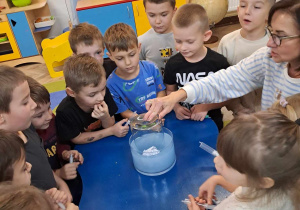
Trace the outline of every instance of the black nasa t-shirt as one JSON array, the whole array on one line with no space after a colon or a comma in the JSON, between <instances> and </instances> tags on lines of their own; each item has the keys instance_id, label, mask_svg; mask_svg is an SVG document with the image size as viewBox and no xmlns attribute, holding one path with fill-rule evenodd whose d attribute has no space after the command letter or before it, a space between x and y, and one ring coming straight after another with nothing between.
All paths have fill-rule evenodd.
<instances>
[{"instance_id":1,"label":"black nasa t-shirt","mask_svg":"<svg viewBox=\"0 0 300 210\"><path fill-rule=\"evenodd\" d=\"M227 59L222 55L214 51L207 47L207 53L205 57L201 61L193 63L188 62L183 56L179 53L171 57L168 61L166 65L164 77L164 83L167 85L172 85L176 84L178 88L183 87L185 83L189 82L193 80L198 80L216 72L221 69L226 69L229 65ZM221 125L220 120L216 121L215 118L222 118L222 115L220 109L216 109L208 112L208 114L216 123L220 130ZM186 103L181 104L190 109L193 105Z\"/></svg>"},{"instance_id":2,"label":"black nasa t-shirt","mask_svg":"<svg viewBox=\"0 0 300 210\"><path fill-rule=\"evenodd\" d=\"M70 141L81 133L81 132L92 131L103 129L101 120L92 117L90 113L85 112L78 106L73 97L67 96L61 102L58 107L56 111L56 123L57 133L59 138L61 142L71 145L71 148L74 148L74 144ZM114 101L108 88L106 88L106 92L104 100L108 107L110 116L112 116L116 113L118 109Z\"/></svg>"}]
</instances>

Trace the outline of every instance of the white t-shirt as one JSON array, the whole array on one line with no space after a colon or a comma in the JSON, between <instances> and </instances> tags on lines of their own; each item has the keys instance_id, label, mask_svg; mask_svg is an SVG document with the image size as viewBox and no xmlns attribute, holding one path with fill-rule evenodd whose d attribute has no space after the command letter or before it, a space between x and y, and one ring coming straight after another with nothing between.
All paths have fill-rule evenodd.
<instances>
[{"instance_id":1,"label":"white t-shirt","mask_svg":"<svg viewBox=\"0 0 300 210\"><path fill-rule=\"evenodd\" d=\"M228 198L224 200L218 205L213 209L216 210L291 210L295 209L290 198L286 195L282 195L274 197L271 197L270 202L269 201L267 196L261 197L252 201L246 202L245 202L238 200L237 196L247 192L248 188L244 187L238 187Z\"/></svg>"}]
</instances>

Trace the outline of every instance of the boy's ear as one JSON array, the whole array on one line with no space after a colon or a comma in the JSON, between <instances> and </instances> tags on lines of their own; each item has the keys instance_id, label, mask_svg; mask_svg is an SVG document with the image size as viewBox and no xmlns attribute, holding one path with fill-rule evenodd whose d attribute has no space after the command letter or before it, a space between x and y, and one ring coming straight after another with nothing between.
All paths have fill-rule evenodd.
<instances>
[{"instance_id":1,"label":"boy's ear","mask_svg":"<svg viewBox=\"0 0 300 210\"><path fill-rule=\"evenodd\" d=\"M138 52L140 55L141 47L141 43L138 43Z\"/></svg>"},{"instance_id":2,"label":"boy's ear","mask_svg":"<svg viewBox=\"0 0 300 210\"><path fill-rule=\"evenodd\" d=\"M114 61L113 56L108 52L106 52L106 55L113 61Z\"/></svg>"},{"instance_id":3,"label":"boy's ear","mask_svg":"<svg viewBox=\"0 0 300 210\"><path fill-rule=\"evenodd\" d=\"M205 42L209 40L210 39L212 35L212 31L210 30L209 30L205 32L204 35L204 40Z\"/></svg>"},{"instance_id":4,"label":"boy's ear","mask_svg":"<svg viewBox=\"0 0 300 210\"><path fill-rule=\"evenodd\" d=\"M3 118L3 114L0 114L0 125L4 123L5 121L4 116Z\"/></svg>"},{"instance_id":5,"label":"boy's ear","mask_svg":"<svg viewBox=\"0 0 300 210\"><path fill-rule=\"evenodd\" d=\"M275 183L273 179L269 177L264 177L263 176L262 181L260 185L260 187L267 189L268 188L270 188L275 185L273 184Z\"/></svg>"},{"instance_id":6,"label":"boy's ear","mask_svg":"<svg viewBox=\"0 0 300 210\"><path fill-rule=\"evenodd\" d=\"M71 97L75 97L75 92L69 87L67 87L66 90L67 95L69 95Z\"/></svg>"}]
</instances>

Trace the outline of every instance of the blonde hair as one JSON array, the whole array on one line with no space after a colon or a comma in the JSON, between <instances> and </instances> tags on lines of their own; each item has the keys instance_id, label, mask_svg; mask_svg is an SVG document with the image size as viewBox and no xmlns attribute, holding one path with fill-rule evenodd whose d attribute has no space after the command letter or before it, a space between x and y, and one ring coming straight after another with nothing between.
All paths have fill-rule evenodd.
<instances>
[{"instance_id":1,"label":"blonde hair","mask_svg":"<svg viewBox=\"0 0 300 210\"><path fill-rule=\"evenodd\" d=\"M251 193L246 194L239 198L246 201L253 200L261 196L266 195L271 199L273 195L278 195L285 194L293 199L295 206L299 206L300 202L297 196L299 196L300 160L300 154L299 150L300 144L300 126L295 123L282 114L277 112L263 111L249 115L243 115L233 119L220 133L218 138L217 147L218 152L223 158L228 166L247 176L248 185L252 189ZM274 180L274 185L266 189L261 189L260 185L264 184L264 177L268 177Z\"/></svg>"},{"instance_id":2,"label":"blonde hair","mask_svg":"<svg viewBox=\"0 0 300 210\"><path fill-rule=\"evenodd\" d=\"M42 210L40 209L47 210L53 210L55 209L50 199L45 193L38 189L32 186L24 186L12 185L10 181L5 183L1 183L0 186L0 209L3 210Z\"/></svg>"},{"instance_id":3,"label":"blonde hair","mask_svg":"<svg viewBox=\"0 0 300 210\"><path fill-rule=\"evenodd\" d=\"M69 39L70 46L74 54L75 53L76 55L78 45L83 43L84 44L87 46L90 46L97 42L104 48L103 36L102 35L100 31L96 26L86 23L81 23L70 30Z\"/></svg>"},{"instance_id":4,"label":"blonde hair","mask_svg":"<svg viewBox=\"0 0 300 210\"><path fill-rule=\"evenodd\" d=\"M286 98L285 99L287 103L287 105L286 106L282 106L280 103L280 100L278 100L273 104L269 110L278 111L286 116L291 120L294 121L300 118L300 93L293 95Z\"/></svg>"},{"instance_id":5,"label":"blonde hair","mask_svg":"<svg viewBox=\"0 0 300 210\"><path fill-rule=\"evenodd\" d=\"M92 57L87 54L82 54L78 55L74 55L68 58L68 59L65 63L63 69L66 85L66 86L71 88L75 93L78 93L82 88L91 85L95 86L94 87L98 86L99 82L104 78L105 80L105 71L103 67L96 59Z\"/></svg>"},{"instance_id":6,"label":"blonde hair","mask_svg":"<svg viewBox=\"0 0 300 210\"><path fill-rule=\"evenodd\" d=\"M189 4L182 5L176 12L172 20L172 22L175 27L182 28L188 27L192 25L197 22L199 22L199 26L201 31L204 32L208 30L209 30L209 23L207 14L205 10L201 5L192 3L187 3Z\"/></svg>"},{"instance_id":7,"label":"blonde hair","mask_svg":"<svg viewBox=\"0 0 300 210\"><path fill-rule=\"evenodd\" d=\"M110 53L116 51L116 50L121 51L129 51L127 50L138 46L138 40L136 35L135 32L132 27L124 23L117 23L108 28L104 35L105 46Z\"/></svg>"}]
</instances>

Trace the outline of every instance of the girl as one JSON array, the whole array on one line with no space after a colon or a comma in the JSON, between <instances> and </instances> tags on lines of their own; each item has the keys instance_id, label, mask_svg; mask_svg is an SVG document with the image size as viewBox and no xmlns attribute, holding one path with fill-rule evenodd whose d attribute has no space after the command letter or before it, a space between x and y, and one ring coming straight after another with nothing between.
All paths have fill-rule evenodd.
<instances>
[{"instance_id":1,"label":"girl","mask_svg":"<svg viewBox=\"0 0 300 210\"><path fill-rule=\"evenodd\" d=\"M273 97L278 89L284 98L300 92L300 0L284 0L274 4L269 13L268 21L269 29L271 35L266 47L261 48L250 56L244 59L236 65L230 67L225 70L221 70L214 74L200 80L195 80L186 84L183 88L164 97L148 100L145 107L149 110L143 119L150 120L160 111L160 118L172 110L175 104L181 101L197 104L201 103L206 110L218 108L220 104L209 104L212 103L218 103L242 96L258 88L263 87L262 98L262 109L265 110L271 106L277 98Z\"/></svg>"},{"instance_id":2,"label":"girl","mask_svg":"<svg viewBox=\"0 0 300 210\"><path fill-rule=\"evenodd\" d=\"M300 203L299 199L300 193L299 187L300 169L300 155L299 150L300 142L300 126L280 113L276 112L271 112L264 111L249 115L244 115L234 119L221 131L218 138L217 147L219 154L214 160L217 171L226 181L239 187L226 199L215 208L217 210L221 209L248 210L253 209L268 210L285 209L289 210L296 209L300 209ZM187 208L195 210L199 208L191 194L189 196L191 203ZM203 199L196 199L203 204Z\"/></svg>"}]
</instances>

